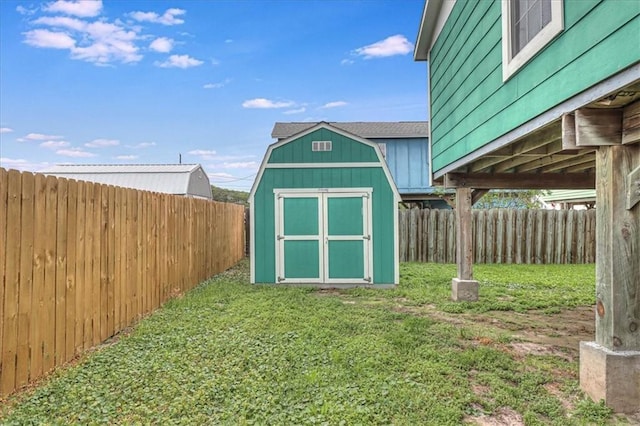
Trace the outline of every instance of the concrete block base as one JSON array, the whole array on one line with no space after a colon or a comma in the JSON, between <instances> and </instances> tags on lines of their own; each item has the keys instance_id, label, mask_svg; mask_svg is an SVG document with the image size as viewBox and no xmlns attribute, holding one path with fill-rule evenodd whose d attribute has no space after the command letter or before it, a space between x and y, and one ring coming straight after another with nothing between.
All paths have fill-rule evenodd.
<instances>
[{"instance_id":1,"label":"concrete block base","mask_svg":"<svg viewBox=\"0 0 640 426\"><path fill-rule=\"evenodd\" d=\"M580 388L595 401L603 400L614 412L632 414L640 411L640 351L628 351L614 352L594 342L580 342Z\"/></svg>"},{"instance_id":2,"label":"concrete block base","mask_svg":"<svg viewBox=\"0 0 640 426\"><path fill-rule=\"evenodd\" d=\"M478 301L478 295L479 291L478 289L479 285L478 281L474 280L464 280L456 278L453 278L452 283L452 297L453 301Z\"/></svg>"}]
</instances>

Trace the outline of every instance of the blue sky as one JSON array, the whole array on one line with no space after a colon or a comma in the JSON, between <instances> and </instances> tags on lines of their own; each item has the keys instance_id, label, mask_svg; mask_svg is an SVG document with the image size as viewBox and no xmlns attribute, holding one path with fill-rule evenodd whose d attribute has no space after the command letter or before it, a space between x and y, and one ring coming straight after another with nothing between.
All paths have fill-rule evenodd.
<instances>
[{"instance_id":1,"label":"blue sky","mask_svg":"<svg viewBox=\"0 0 640 426\"><path fill-rule=\"evenodd\" d=\"M276 121L406 121L427 119L426 64L413 61L412 55L424 0L288 0L130 1L104 0L39 2L2 0L0 4L0 166L7 169L38 171L55 164L176 163L181 153L183 163L202 163L213 185L248 191L268 145L273 142L270 133Z\"/></svg>"}]
</instances>

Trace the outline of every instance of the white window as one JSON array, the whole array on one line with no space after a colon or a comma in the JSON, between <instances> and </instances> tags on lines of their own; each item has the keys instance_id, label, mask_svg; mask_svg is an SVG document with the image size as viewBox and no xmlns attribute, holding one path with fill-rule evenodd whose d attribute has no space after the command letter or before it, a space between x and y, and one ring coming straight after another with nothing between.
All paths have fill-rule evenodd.
<instances>
[{"instance_id":1,"label":"white window","mask_svg":"<svg viewBox=\"0 0 640 426\"><path fill-rule=\"evenodd\" d=\"M313 141L312 144L312 151L332 151L332 141Z\"/></svg>"},{"instance_id":2,"label":"white window","mask_svg":"<svg viewBox=\"0 0 640 426\"><path fill-rule=\"evenodd\" d=\"M502 0L503 48L503 82L511 77L518 69L532 58L557 35L564 29L563 8L563 0Z\"/></svg>"}]
</instances>

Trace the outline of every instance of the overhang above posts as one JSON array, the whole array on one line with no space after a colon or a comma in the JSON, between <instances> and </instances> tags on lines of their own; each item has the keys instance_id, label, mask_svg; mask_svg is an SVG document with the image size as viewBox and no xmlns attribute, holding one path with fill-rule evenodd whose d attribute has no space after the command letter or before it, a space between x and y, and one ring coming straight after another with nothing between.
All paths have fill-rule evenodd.
<instances>
[{"instance_id":1,"label":"overhang above posts","mask_svg":"<svg viewBox=\"0 0 640 426\"><path fill-rule=\"evenodd\" d=\"M622 144L631 144L640 142L640 101L637 101L625 107L623 111L622 124Z\"/></svg>"},{"instance_id":2,"label":"overhang above posts","mask_svg":"<svg viewBox=\"0 0 640 426\"><path fill-rule=\"evenodd\" d=\"M457 188L464 187L478 189L595 189L595 173L520 173L446 173L444 184L445 188Z\"/></svg>"},{"instance_id":3,"label":"overhang above posts","mask_svg":"<svg viewBox=\"0 0 640 426\"><path fill-rule=\"evenodd\" d=\"M576 137L575 141L577 147L588 147L617 145L622 143L622 126L623 112L622 108L612 109L582 108L575 111L575 133Z\"/></svg>"}]
</instances>

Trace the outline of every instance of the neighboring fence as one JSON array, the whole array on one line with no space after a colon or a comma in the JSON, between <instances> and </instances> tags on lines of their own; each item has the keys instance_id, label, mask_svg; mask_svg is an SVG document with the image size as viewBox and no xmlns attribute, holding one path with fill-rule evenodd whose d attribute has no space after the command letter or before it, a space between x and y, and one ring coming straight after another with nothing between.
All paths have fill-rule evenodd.
<instances>
[{"instance_id":1,"label":"neighboring fence","mask_svg":"<svg viewBox=\"0 0 640 426\"><path fill-rule=\"evenodd\" d=\"M166 300L193 287L205 279L232 266L244 256L243 206L141 191L0 169L0 314L0 394L5 395L50 371L133 324L142 316L161 306Z\"/></svg>"},{"instance_id":2,"label":"neighboring fence","mask_svg":"<svg viewBox=\"0 0 640 426\"><path fill-rule=\"evenodd\" d=\"M566 210L498 209L484 210L476 209L473 213L474 263L529 263L542 264L591 263L595 262L595 210ZM423 210L413 209L399 211L400 261L409 261L447 263L455 263L456 240L455 235L455 211L449 210L427 209Z\"/></svg>"}]
</instances>

